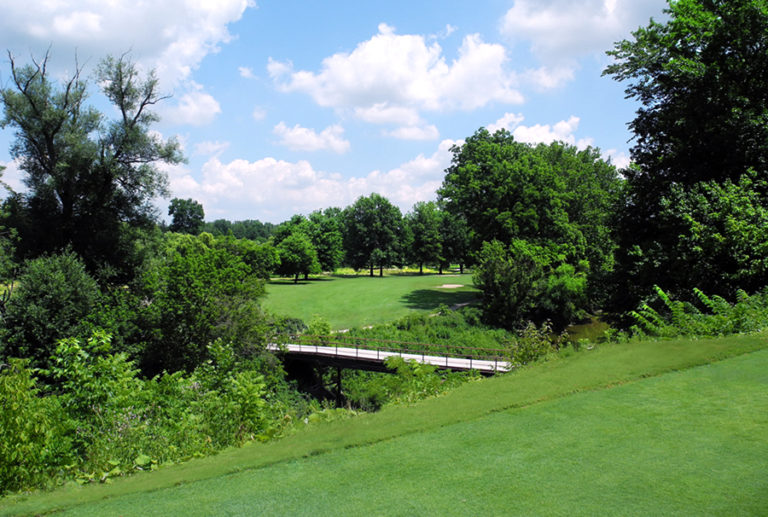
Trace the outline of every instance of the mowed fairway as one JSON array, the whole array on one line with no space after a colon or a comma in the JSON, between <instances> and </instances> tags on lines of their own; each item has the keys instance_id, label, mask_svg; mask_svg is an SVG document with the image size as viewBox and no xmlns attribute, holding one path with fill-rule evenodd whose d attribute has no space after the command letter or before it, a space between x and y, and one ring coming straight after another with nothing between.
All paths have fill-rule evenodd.
<instances>
[{"instance_id":1,"label":"mowed fairway","mask_svg":"<svg viewBox=\"0 0 768 517\"><path fill-rule=\"evenodd\" d=\"M475 301L479 292L472 284L472 274L458 275L398 275L379 277L356 276L352 277L328 276L294 284L291 280L272 281L267 286L267 295L264 301L265 308L278 315L300 318L307 323L316 315L325 318L334 330L344 329L388 322L399 318L413 311L432 311L442 304L450 306ZM442 288L443 285L461 285L461 287Z\"/></svg>"},{"instance_id":2,"label":"mowed fairway","mask_svg":"<svg viewBox=\"0 0 768 517\"><path fill-rule=\"evenodd\" d=\"M64 515L638 515L765 515L768 510L768 353L765 335L690 341L681 340L607 347L523 370L513 374L469 384L449 394L411 406L324 425L274 443L248 447L189 464L120 481L114 485L41 494L5 511L33 513L69 506Z\"/></svg>"}]
</instances>

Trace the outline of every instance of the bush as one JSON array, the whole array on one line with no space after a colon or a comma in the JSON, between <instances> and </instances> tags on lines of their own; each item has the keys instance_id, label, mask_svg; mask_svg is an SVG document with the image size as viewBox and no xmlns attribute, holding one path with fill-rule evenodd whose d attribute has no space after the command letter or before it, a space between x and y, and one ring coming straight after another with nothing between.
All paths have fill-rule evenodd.
<instances>
[{"instance_id":1,"label":"bush","mask_svg":"<svg viewBox=\"0 0 768 517\"><path fill-rule=\"evenodd\" d=\"M731 303L719 296L708 296L698 289L694 289L694 295L704 309L700 310L692 303L672 299L664 290L655 286L656 299L643 303L636 311L629 312L635 323L631 330L634 334L662 337L693 336L719 336L740 333L756 332L768 328L768 287L751 296L739 289L735 303ZM658 310L651 305L659 306Z\"/></svg>"},{"instance_id":2,"label":"bush","mask_svg":"<svg viewBox=\"0 0 768 517\"><path fill-rule=\"evenodd\" d=\"M65 337L86 335L87 327L84 322L96 305L100 295L100 291L96 281L86 272L83 262L72 251L28 261L18 279L18 286L5 307L3 318L2 340L5 348L1 355L8 356L30 358L33 366L46 368L50 365L49 360L58 340Z\"/></svg>"},{"instance_id":3,"label":"bush","mask_svg":"<svg viewBox=\"0 0 768 517\"><path fill-rule=\"evenodd\" d=\"M28 360L10 359L8 364L0 364L0 441L0 494L46 485L73 457L67 434L69 423L56 397L40 397L36 381L28 364Z\"/></svg>"}]
</instances>

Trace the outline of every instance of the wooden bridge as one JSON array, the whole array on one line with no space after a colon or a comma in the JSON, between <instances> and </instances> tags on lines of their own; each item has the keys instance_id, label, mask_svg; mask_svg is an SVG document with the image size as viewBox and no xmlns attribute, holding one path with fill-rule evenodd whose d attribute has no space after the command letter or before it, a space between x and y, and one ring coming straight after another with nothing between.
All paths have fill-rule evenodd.
<instances>
[{"instance_id":1,"label":"wooden bridge","mask_svg":"<svg viewBox=\"0 0 768 517\"><path fill-rule=\"evenodd\" d=\"M474 370L487 375L511 370L510 365L503 350L474 348L380 340L365 338L350 338L342 341L336 336L302 336L301 342L281 345L274 344L268 345L268 350L285 354L292 359L301 360L329 366L376 371L389 371L384 363L388 357L399 356L406 360L413 360L423 364L433 365L440 369L463 371ZM465 357L457 357L457 349L465 352Z\"/></svg>"}]
</instances>

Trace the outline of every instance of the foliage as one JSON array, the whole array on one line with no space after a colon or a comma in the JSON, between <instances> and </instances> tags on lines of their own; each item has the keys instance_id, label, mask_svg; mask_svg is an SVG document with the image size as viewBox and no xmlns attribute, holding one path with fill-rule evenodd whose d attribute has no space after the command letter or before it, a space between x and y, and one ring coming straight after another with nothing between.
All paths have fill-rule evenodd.
<instances>
[{"instance_id":1,"label":"foliage","mask_svg":"<svg viewBox=\"0 0 768 517\"><path fill-rule=\"evenodd\" d=\"M764 94L768 78L768 6L761 0L716 1L682 0L670 3L665 23L653 22L633 33L633 39L620 41L609 54L615 61L603 72L627 83L626 94L641 104L630 126L636 137L631 153L635 165L623 172L628 180L617 211L616 233L619 247L613 304L618 311L632 309L654 284L664 285L674 296L689 296L695 286L716 294L733 297L737 289L755 290L765 283L762 260L765 239L760 236L768 192L765 177L768 160L768 100Z\"/></svg>"},{"instance_id":2,"label":"foliage","mask_svg":"<svg viewBox=\"0 0 768 517\"><path fill-rule=\"evenodd\" d=\"M414 206L412 212L406 215L405 221L411 232L413 239L412 243L409 247L408 257L419 265L420 274L423 274L423 267L425 263L442 263L442 246L440 232L441 217L436 204L432 202L417 202Z\"/></svg>"},{"instance_id":3,"label":"foliage","mask_svg":"<svg viewBox=\"0 0 768 517\"><path fill-rule=\"evenodd\" d=\"M751 167L762 171L768 163L768 100L764 94L768 77L768 6L761 0L736 0L705 2L698 0L680 0L670 3L664 24L654 21L632 33L633 39L619 41L608 54L615 60L603 72L619 81L627 81L626 95L642 104L629 127L636 136L631 158L639 166L626 171L629 180L641 187L642 193L652 197L664 193L668 184L677 183L688 185L701 181L731 179L735 181Z\"/></svg>"},{"instance_id":4,"label":"foliage","mask_svg":"<svg viewBox=\"0 0 768 517\"><path fill-rule=\"evenodd\" d=\"M204 233L200 238L170 233L170 241L164 259L142 277L138 293L144 301L136 310L141 332L135 339L145 345L141 365L145 373L153 375L162 371L191 370L207 358L207 345L218 338L236 343L244 353L264 348L265 319L258 304L258 298L264 294L263 281L254 275L250 266L239 257L230 253L225 249L206 246Z\"/></svg>"},{"instance_id":5,"label":"foliage","mask_svg":"<svg viewBox=\"0 0 768 517\"><path fill-rule=\"evenodd\" d=\"M344 210L344 245L348 263L356 269L369 268L369 275L373 276L374 267L379 266L379 275L383 277L383 268L398 262L402 256L402 247L397 236L403 233L402 215L399 209L383 196L374 193L367 197L362 196Z\"/></svg>"},{"instance_id":6,"label":"foliage","mask_svg":"<svg viewBox=\"0 0 768 517\"><path fill-rule=\"evenodd\" d=\"M317 254L308 236L303 233L298 232L290 234L277 244L276 248L280 259L280 263L277 272L284 275L294 276L294 283L298 282L299 275L304 275L305 280L310 273L320 273L320 267Z\"/></svg>"},{"instance_id":7,"label":"foliage","mask_svg":"<svg viewBox=\"0 0 768 517\"><path fill-rule=\"evenodd\" d=\"M136 67L125 57L104 59L97 68L96 81L119 115L115 121L107 121L101 113L86 104L88 85L78 67L68 80L58 84L49 77L46 55L42 61L19 67L11 55L11 86L0 90L4 113L0 126L16 129L16 139L11 147L11 155L20 162L28 192L11 197L6 206L12 210L9 219L19 231L22 245L20 252L26 256L62 250L67 244L86 261L90 271L108 265L130 278L132 244L122 222L142 226L153 220L155 211L151 200L166 193L166 177L156 165L161 162L176 163L182 160L176 141L161 141L149 128L159 119L149 109L163 98L157 92L158 81L152 72L142 79Z\"/></svg>"},{"instance_id":8,"label":"foliage","mask_svg":"<svg viewBox=\"0 0 768 517\"><path fill-rule=\"evenodd\" d=\"M306 231L317 253L320 267L322 271L332 272L342 264L344 252L343 243L343 230L342 211L338 208L328 208L323 211L312 212L309 217Z\"/></svg>"},{"instance_id":9,"label":"foliage","mask_svg":"<svg viewBox=\"0 0 768 517\"><path fill-rule=\"evenodd\" d=\"M493 135L481 128L461 146L454 146L452 164L447 170L439 195L448 211L466 220L476 261L485 265L488 271L479 273L477 285L485 292L487 319L509 327L519 324L524 318L553 319L561 326L605 297L604 280L612 269L614 246L610 232L610 214L621 184L614 166L601 159L598 149L588 148L584 150L562 143L533 146L515 141L512 135L502 129ZM548 299L542 305L536 294L527 290L538 283L540 292L547 293ZM533 311L534 305L542 310L540 315Z\"/></svg>"},{"instance_id":10,"label":"foliage","mask_svg":"<svg viewBox=\"0 0 768 517\"><path fill-rule=\"evenodd\" d=\"M734 183L730 180L701 182L691 186L673 185L659 203L659 212L653 219L655 227L664 228L664 232L653 236L651 240L637 241L626 250L621 250L616 254L622 266L617 277L619 284L617 298L618 308L623 308L642 296L655 284L662 285L675 296L692 300L691 290L695 285L704 291L732 298L739 289L754 291L764 286L768 268L768 183L751 170ZM628 230L632 225L623 227Z\"/></svg>"},{"instance_id":11,"label":"foliage","mask_svg":"<svg viewBox=\"0 0 768 517\"><path fill-rule=\"evenodd\" d=\"M632 328L635 334L663 337L692 336L721 336L740 333L758 332L768 327L768 287L750 297L743 291L738 291L735 303L731 303L718 295L708 296L698 289L694 288L694 295L703 311L692 303L673 299L661 287L655 286L656 299L643 303L637 310L630 313L637 324ZM661 306L658 310L653 305Z\"/></svg>"},{"instance_id":12,"label":"foliage","mask_svg":"<svg viewBox=\"0 0 768 517\"><path fill-rule=\"evenodd\" d=\"M251 240L242 238L238 239L231 235L226 235L215 238L211 238L210 242L213 247L225 249L229 253L240 258L245 263L251 267L251 271L255 276L264 280L269 280L271 274L277 270L280 263L280 259L278 251L271 242L267 242L259 244Z\"/></svg>"},{"instance_id":13,"label":"foliage","mask_svg":"<svg viewBox=\"0 0 768 517\"><path fill-rule=\"evenodd\" d=\"M204 212L202 204L190 198L187 199L173 198L169 205L168 213L172 218L172 222L169 227L170 231L195 235L199 233L203 225L204 217Z\"/></svg>"},{"instance_id":14,"label":"foliage","mask_svg":"<svg viewBox=\"0 0 768 517\"><path fill-rule=\"evenodd\" d=\"M0 448L0 497L6 493L46 485L73 457L67 433L67 428L59 402L55 397L41 397L27 360L9 359L9 364L0 364Z\"/></svg>"},{"instance_id":15,"label":"foliage","mask_svg":"<svg viewBox=\"0 0 768 517\"><path fill-rule=\"evenodd\" d=\"M86 271L83 263L71 250L61 254L44 257L28 261L24 266L13 294L5 305L2 330L3 356L23 357L31 359L34 366L47 367L57 340L67 336L81 336L86 330L85 320L99 301L100 291L96 282Z\"/></svg>"},{"instance_id":16,"label":"foliage","mask_svg":"<svg viewBox=\"0 0 768 517\"><path fill-rule=\"evenodd\" d=\"M469 373L438 371L436 366L423 364L413 361L406 361L402 357L392 356L385 361L387 366L394 373L384 373L345 371L342 383L348 403L354 407L369 411L379 410L383 407L409 404L445 393L474 378Z\"/></svg>"},{"instance_id":17,"label":"foliage","mask_svg":"<svg viewBox=\"0 0 768 517\"><path fill-rule=\"evenodd\" d=\"M275 229L275 225L269 222L263 223L257 220L230 221L223 219L218 219L211 222L204 223L201 231L209 232L215 236L226 236L230 234L238 239L246 239L258 242L265 242L273 233Z\"/></svg>"},{"instance_id":18,"label":"foliage","mask_svg":"<svg viewBox=\"0 0 768 517\"><path fill-rule=\"evenodd\" d=\"M469 237L469 229L464 218L451 212L441 209L440 226L441 259L439 266L441 274L443 268L453 263L458 263L460 267L460 273L464 272L464 265L470 262Z\"/></svg>"},{"instance_id":19,"label":"foliage","mask_svg":"<svg viewBox=\"0 0 768 517\"><path fill-rule=\"evenodd\" d=\"M103 481L138 470L155 469L160 464L212 453L226 447L254 440L266 440L282 433L286 426L302 416L300 405L258 371L258 361L243 361L233 346L218 340L209 345L208 360L186 376L180 372L160 375L148 380L140 379L136 368L124 353L112 353L108 334L96 330L88 339L67 338L60 341L54 355L53 366L42 374L55 381L55 387L42 397L32 370L22 360L12 359L0 369L0 401L4 410L0 413L0 480L3 491L43 486L58 479L74 478L79 482Z\"/></svg>"}]
</instances>

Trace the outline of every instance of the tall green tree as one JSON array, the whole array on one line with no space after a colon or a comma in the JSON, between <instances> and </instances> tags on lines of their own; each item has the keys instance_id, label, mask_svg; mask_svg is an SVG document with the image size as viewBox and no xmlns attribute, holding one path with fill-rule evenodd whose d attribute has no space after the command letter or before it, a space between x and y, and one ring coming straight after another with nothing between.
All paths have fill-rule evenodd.
<instances>
[{"instance_id":1,"label":"tall green tree","mask_svg":"<svg viewBox=\"0 0 768 517\"><path fill-rule=\"evenodd\" d=\"M156 165L161 162L178 164L182 159L176 141L163 141L149 129L159 119L150 109L164 98L158 92L158 82L153 72L142 78L135 66L125 57L104 59L96 69L95 80L117 113L117 119L110 120L87 103L88 85L79 66L70 78L62 82L51 79L47 66L48 56L21 67L10 53L10 86L0 89L0 98L4 111L0 126L13 128L16 133L10 154L19 161L28 192L18 195L11 207L16 209L10 220L26 220L18 225L24 253L34 255L70 247L84 258L91 270L106 265L123 271L133 266L127 263L131 256L130 232L124 232L124 225L140 226L153 223L156 213L151 201L158 195L166 195L167 178Z\"/></svg>"},{"instance_id":2,"label":"tall green tree","mask_svg":"<svg viewBox=\"0 0 768 517\"><path fill-rule=\"evenodd\" d=\"M486 320L510 326L510 314L492 314L498 307L522 307L526 312L515 311L515 318L552 319L562 324L591 308L596 308L605 296L604 279L612 269L614 246L610 231L611 212L621 186L616 168L601 158L598 149L581 149L559 142L534 146L516 141L508 131L500 130L493 134L481 128L460 146L453 147L453 159L438 193L448 212L465 220L470 234L470 248L483 264L494 269L488 273L490 279L503 268L512 268L501 275L511 280L517 277L518 263L526 264L532 260L539 265L535 268L523 267L526 279L537 273L541 278L531 282L541 288L536 308L510 300L486 305ZM491 251L484 243L500 242ZM482 282L492 290L493 282ZM493 255L493 260L481 258Z\"/></svg>"},{"instance_id":3,"label":"tall green tree","mask_svg":"<svg viewBox=\"0 0 768 517\"><path fill-rule=\"evenodd\" d=\"M417 202L410 213L406 215L406 223L410 228L413 239L408 255L419 265L420 274L423 274L423 267L425 263L437 263L441 262L442 245L440 237L440 213L435 202Z\"/></svg>"},{"instance_id":4,"label":"tall green tree","mask_svg":"<svg viewBox=\"0 0 768 517\"><path fill-rule=\"evenodd\" d=\"M705 257L694 248L681 254L680 241L694 242L698 233L720 233L716 223L703 219L697 221L701 226L695 233L686 218L671 215L670 206L684 197L692 199L716 188L714 182L733 194L733 186L741 185L756 192L746 196L766 206L765 178L768 167L768 97L765 93L768 82L768 4L762 0L680 0L670 3L665 23L652 21L632 34L632 38L618 42L608 54L615 60L603 73L627 84L625 93L641 104L630 126L635 135L635 143L631 151L633 166L624 171L627 182L618 210L617 233L618 243L615 305L621 309L630 309L657 284L678 296L688 295L694 286L711 293L732 296L738 288L766 282L764 276L748 278L725 262L714 271L704 271L701 260L713 265L716 255ZM731 213L737 228L753 218L749 213ZM718 245L720 256L742 256L744 251L736 246L727 250ZM726 238L724 242L744 242L740 239ZM722 282L723 276L731 277L732 281Z\"/></svg>"},{"instance_id":5,"label":"tall green tree","mask_svg":"<svg viewBox=\"0 0 768 517\"><path fill-rule=\"evenodd\" d=\"M187 199L173 198L169 204L168 215L172 216L172 221L169 227L171 231L196 235L201 231L204 219L204 210L202 204L190 198Z\"/></svg>"},{"instance_id":6,"label":"tall green tree","mask_svg":"<svg viewBox=\"0 0 768 517\"><path fill-rule=\"evenodd\" d=\"M278 272L281 274L294 276L294 283L297 283L299 275L304 275L305 279L311 274L320 272L320 265L318 260L317 253L308 236L300 231L296 231L285 238L276 246L280 261Z\"/></svg>"},{"instance_id":7,"label":"tall green tree","mask_svg":"<svg viewBox=\"0 0 768 517\"><path fill-rule=\"evenodd\" d=\"M444 267L448 267L452 263L458 263L462 274L464 270L464 265L469 261L469 229L463 217L442 209L440 212L440 228L441 258L439 266L439 271L441 275Z\"/></svg>"},{"instance_id":8,"label":"tall green tree","mask_svg":"<svg viewBox=\"0 0 768 517\"><path fill-rule=\"evenodd\" d=\"M342 213L339 208L332 207L324 210L312 212L308 219L308 234L317 253L321 269L325 271L332 272L341 265L344 253L342 228L343 226Z\"/></svg>"},{"instance_id":9,"label":"tall green tree","mask_svg":"<svg viewBox=\"0 0 768 517\"><path fill-rule=\"evenodd\" d=\"M347 259L351 266L357 269L369 268L370 276L374 276L374 268L378 266L380 276L383 276L383 268L392 265L400 259L402 252L399 242L398 235L403 233L402 215L399 209L384 197L373 192L369 197L362 196L344 210L345 229L344 242Z\"/></svg>"}]
</instances>

